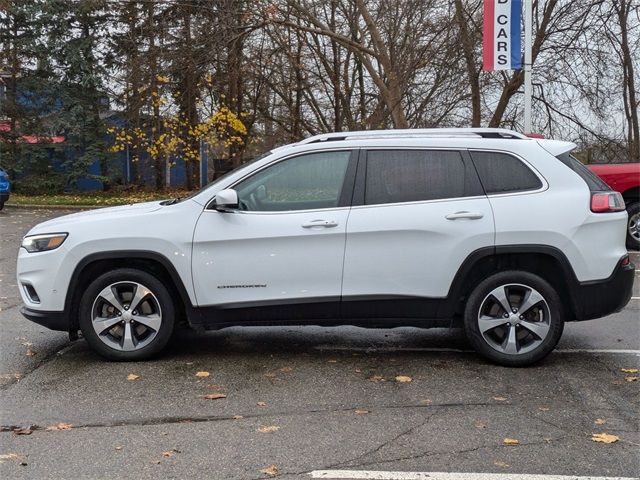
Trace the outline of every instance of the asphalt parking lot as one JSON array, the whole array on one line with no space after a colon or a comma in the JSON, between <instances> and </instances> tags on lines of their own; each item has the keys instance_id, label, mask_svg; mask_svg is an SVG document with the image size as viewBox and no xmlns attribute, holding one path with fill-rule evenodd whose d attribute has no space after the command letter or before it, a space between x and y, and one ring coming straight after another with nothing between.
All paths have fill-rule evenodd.
<instances>
[{"instance_id":1,"label":"asphalt parking lot","mask_svg":"<svg viewBox=\"0 0 640 480\"><path fill-rule=\"evenodd\" d=\"M15 258L21 237L36 223L68 212L7 208L0 213L0 478L222 478L226 479L279 478L349 478L335 471L449 472L624 477L637 477L640 471L640 382L633 370L640 366L640 274L637 270L634 298L622 312L600 320L568 324L557 351L541 364L525 369L508 369L489 364L470 351L460 331L406 329L368 330L353 327L235 328L204 334L180 332L163 358L143 363L107 363L91 352L83 340L71 343L65 334L49 331L22 318L15 278ZM619 437L615 443L593 442L596 432ZM633 261L640 266L640 255L632 254ZM374 478L428 478L383 476Z\"/></svg>"}]
</instances>

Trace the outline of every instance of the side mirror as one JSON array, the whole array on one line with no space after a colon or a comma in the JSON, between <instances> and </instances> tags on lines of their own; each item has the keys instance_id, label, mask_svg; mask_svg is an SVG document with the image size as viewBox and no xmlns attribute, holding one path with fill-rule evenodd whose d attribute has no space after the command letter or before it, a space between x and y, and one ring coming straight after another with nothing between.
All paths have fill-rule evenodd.
<instances>
[{"instance_id":1,"label":"side mirror","mask_svg":"<svg viewBox=\"0 0 640 480\"><path fill-rule=\"evenodd\" d=\"M216 194L215 203L215 209L219 211L226 211L230 210L237 209L239 202L237 192L233 189L224 189Z\"/></svg>"}]
</instances>

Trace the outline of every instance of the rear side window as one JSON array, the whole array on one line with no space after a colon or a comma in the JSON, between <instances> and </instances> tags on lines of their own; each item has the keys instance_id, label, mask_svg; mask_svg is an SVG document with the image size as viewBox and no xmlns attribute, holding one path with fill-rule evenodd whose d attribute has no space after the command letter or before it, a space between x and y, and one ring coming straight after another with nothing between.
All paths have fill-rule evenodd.
<instances>
[{"instance_id":1,"label":"rear side window","mask_svg":"<svg viewBox=\"0 0 640 480\"><path fill-rule=\"evenodd\" d=\"M477 170L486 193L490 194L507 193L532 190L536 190L542 187L542 182L532 170L517 158L509 154L494 152L483 152L473 151L471 153L474 164Z\"/></svg>"},{"instance_id":2,"label":"rear side window","mask_svg":"<svg viewBox=\"0 0 640 480\"><path fill-rule=\"evenodd\" d=\"M612 189L607 184L581 162L567 152L556 157L564 164L580 176L587 184L591 192L608 191Z\"/></svg>"},{"instance_id":3,"label":"rear side window","mask_svg":"<svg viewBox=\"0 0 640 480\"><path fill-rule=\"evenodd\" d=\"M367 152L367 162L365 192L365 204L378 204L408 202L461 197L465 196L468 175L461 154L455 151L423 150L381 150Z\"/></svg>"}]
</instances>

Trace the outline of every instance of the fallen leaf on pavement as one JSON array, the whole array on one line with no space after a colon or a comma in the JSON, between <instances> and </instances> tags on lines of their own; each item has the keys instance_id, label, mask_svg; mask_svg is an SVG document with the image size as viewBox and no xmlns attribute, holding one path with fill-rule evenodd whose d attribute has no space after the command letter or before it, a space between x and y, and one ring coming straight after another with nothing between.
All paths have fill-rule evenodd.
<instances>
[{"instance_id":1,"label":"fallen leaf on pavement","mask_svg":"<svg viewBox=\"0 0 640 480\"><path fill-rule=\"evenodd\" d=\"M124 447L120 445L114 447L116 451L117 450L122 450Z\"/></svg>"},{"instance_id":2,"label":"fallen leaf on pavement","mask_svg":"<svg viewBox=\"0 0 640 480\"><path fill-rule=\"evenodd\" d=\"M280 371L284 373L288 373L292 371L292 368L290 367L282 367L284 368L280 368Z\"/></svg>"},{"instance_id":3,"label":"fallen leaf on pavement","mask_svg":"<svg viewBox=\"0 0 640 480\"><path fill-rule=\"evenodd\" d=\"M269 372L269 373L264 374L265 377L270 378L276 378L277 374L273 372Z\"/></svg>"},{"instance_id":4,"label":"fallen leaf on pavement","mask_svg":"<svg viewBox=\"0 0 640 480\"><path fill-rule=\"evenodd\" d=\"M507 398L506 397L498 396L494 396L493 399L497 401L507 401Z\"/></svg>"},{"instance_id":5,"label":"fallen leaf on pavement","mask_svg":"<svg viewBox=\"0 0 640 480\"><path fill-rule=\"evenodd\" d=\"M259 471L269 476L276 476L278 473L278 467L275 465L271 465Z\"/></svg>"},{"instance_id":6,"label":"fallen leaf on pavement","mask_svg":"<svg viewBox=\"0 0 640 480\"><path fill-rule=\"evenodd\" d=\"M128 373L127 380L130 381L134 381L139 379L140 377L141 376L131 373L129 375Z\"/></svg>"},{"instance_id":7,"label":"fallen leaf on pavement","mask_svg":"<svg viewBox=\"0 0 640 480\"><path fill-rule=\"evenodd\" d=\"M70 430L73 426L74 425L67 423L61 422L57 424L46 428L46 431L59 431Z\"/></svg>"},{"instance_id":8,"label":"fallen leaf on pavement","mask_svg":"<svg viewBox=\"0 0 640 480\"><path fill-rule=\"evenodd\" d=\"M606 420L604 419L599 418L595 420L594 423L598 425L602 425L606 423Z\"/></svg>"},{"instance_id":9,"label":"fallen leaf on pavement","mask_svg":"<svg viewBox=\"0 0 640 480\"><path fill-rule=\"evenodd\" d=\"M267 426L264 425L259 427L257 431L261 433L273 433L279 430L281 428L280 427L275 425L271 425Z\"/></svg>"},{"instance_id":10,"label":"fallen leaf on pavement","mask_svg":"<svg viewBox=\"0 0 640 480\"><path fill-rule=\"evenodd\" d=\"M412 380L413 379L409 376L401 375L395 377L395 381L399 383L410 383Z\"/></svg>"},{"instance_id":11,"label":"fallen leaf on pavement","mask_svg":"<svg viewBox=\"0 0 640 480\"><path fill-rule=\"evenodd\" d=\"M23 461L24 457L15 453L9 453L5 454L0 454L0 463L4 463L6 461Z\"/></svg>"},{"instance_id":12,"label":"fallen leaf on pavement","mask_svg":"<svg viewBox=\"0 0 640 480\"><path fill-rule=\"evenodd\" d=\"M357 414L361 415L370 413L369 410L363 409L356 409L354 412Z\"/></svg>"},{"instance_id":13,"label":"fallen leaf on pavement","mask_svg":"<svg viewBox=\"0 0 640 480\"><path fill-rule=\"evenodd\" d=\"M257 402L257 406L263 407L267 406L266 402L262 401L258 401L260 402Z\"/></svg>"},{"instance_id":14,"label":"fallen leaf on pavement","mask_svg":"<svg viewBox=\"0 0 640 480\"><path fill-rule=\"evenodd\" d=\"M548 407L539 407L537 408L541 411L548 411L551 409Z\"/></svg>"},{"instance_id":15,"label":"fallen leaf on pavement","mask_svg":"<svg viewBox=\"0 0 640 480\"><path fill-rule=\"evenodd\" d=\"M210 375L210 373L206 371L199 371L194 375L197 377L202 378L209 377Z\"/></svg>"},{"instance_id":16,"label":"fallen leaf on pavement","mask_svg":"<svg viewBox=\"0 0 640 480\"><path fill-rule=\"evenodd\" d=\"M511 438L506 438L503 440L503 444L508 445L519 445L519 440Z\"/></svg>"},{"instance_id":17,"label":"fallen leaf on pavement","mask_svg":"<svg viewBox=\"0 0 640 480\"><path fill-rule=\"evenodd\" d=\"M245 418L241 415L235 415L231 418L235 420L241 419Z\"/></svg>"},{"instance_id":18,"label":"fallen leaf on pavement","mask_svg":"<svg viewBox=\"0 0 640 480\"><path fill-rule=\"evenodd\" d=\"M385 378L381 376L377 375L371 376L368 380L373 382L376 383L385 381Z\"/></svg>"},{"instance_id":19,"label":"fallen leaf on pavement","mask_svg":"<svg viewBox=\"0 0 640 480\"><path fill-rule=\"evenodd\" d=\"M37 353L31 349L30 345L28 348L27 346L27 351L25 353L26 356L31 357L36 355Z\"/></svg>"},{"instance_id":20,"label":"fallen leaf on pavement","mask_svg":"<svg viewBox=\"0 0 640 480\"><path fill-rule=\"evenodd\" d=\"M0 379L5 380L11 380L9 379L16 380L22 378L22 375L19 373L11 373L7 374L0 374Z\"/></svg>"},{"instance_id":21,"label":"fallen leaf on pavement","mask_svg":"<svg viewBox=\"0 0 640 480\"><path fill-rule=\"evenodd\" d=\"M504 462L500 461L496 461L495 460L494 465L499 467L506 468L510 467L510 465Z\"/></svg>"},{"instance_id":22,"label":"fallen leaf on pavement","mask_svg":"<svg viewBox=\"0 0 640 480\"><path fill-rule=\"evenodd\" d=\"M170 457L174 455L176 453L181 453L181 451L177 449L174 448L169 451L162 452L162 456L166 457Z\"/></svg>"},{"instance_id":23,"label":"fallen leaf on pavement","mask_svg":"<svg viewBox=\"0 0 640 480\"><path fill-rule=\"evenodd\" d=\"M226 394L220 393L211 393L213 394L208 394L203 397L205 399L213 400L218 399L226 398Z\"/></svg>"},{"instance_id":24,"label":"fallen leaf on pavement","mask_svg":"<svg viewBox=\"0 0 640 480\"><path fill-rule=\"evenodd\" d=\"M592 436L591 440L595 442L604 443L608 444L617 442L620 438L617 436L605 433L595 433L597 434L592 434Z\"/></svg>"},{"instance_id":25,"label":"fallen leaf on pavement","mask_svg":"<svg viewBox=\"0 0 640 480\"><path fill-rule=\"evenodd\" d=\"M326 362L331 363L337 363L337 360L335 359L330 359Z\"/></svg>"},{"instance_id":26,"label":"fallen leaf on pavement","mask_svg":"<svg viewBox=\"0 0 640 480\"><path fill-rule=\"evenodd\" d=\"M431 399L424 399L419 402L423 405L431 405L433 403Z\"/></svg>"},{"instance_id":27,"label":"fallen leaf on pavement","mask_svg":"<svg viewBox=\"0 0 640 480\"><path fill-rule=\"evenodd\" d=\"M625 381L630 382L634 382L639 380L640 378L640 377L636 376L628 376L624 378Z\"/></svg>"},{"instance_id":28,"label":"fallen leaf on pavement","mask_svg":"<svg viewBox=\"0 0 640 480\"><path fill-rule=\"evenodd\" d=\"M480 421L475 424L476 428L483 429L485 429L487 427L487 423L483 421Z\"/></svg>"},{"instance_id":29,"label":"fallen leaf on pavement","mask_svg":"<svg viewBox=\"0 0 640 480\"><path fill-rule=\"evenodd\" d=\"M362 371L361 369L357 368L355 370L356 373L361 373Z\"/></svg>"},{"instance_id":30,"label":"fallen leaf on pavement","mask_svg":"<svg viewBox=\"0 0 640 480\"><path fill-rule=\"evenodd\" d=\"M632 374L639 373L639 369L635 368L623 368L620 370L624 373L627 373Z\"/></svg>"},{"instance_id":31,"label":"fallen leaf on pavement","mask_svg":"<svg viewBox=\"0 0 640 480\"><path fill-rule=\"evenodd\" d=\"M30 435L34 432L33 431L30 426L25 428L18 428L13 430L14 435Z\"/></svg>"}]
</instances>

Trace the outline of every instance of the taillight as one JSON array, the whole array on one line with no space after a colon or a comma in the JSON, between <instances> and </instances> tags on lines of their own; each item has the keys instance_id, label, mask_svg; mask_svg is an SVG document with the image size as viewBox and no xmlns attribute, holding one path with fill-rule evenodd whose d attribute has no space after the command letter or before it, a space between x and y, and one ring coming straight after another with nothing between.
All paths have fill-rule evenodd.
<instances>
[{"instance_id":1,"label":"taillight","mask_svg":"<svg viewBox=\"0 0 640 480\"><path fill-rule=\"evenodd\" d=\"M617 192L598 192L592 194L591 201L591 211L595 213L617 212L625 209L625 204L622 195Z\"/></svg>"},{"instance_id":2,"label":"taillight","mask_svg":"<svg viewBox=\"0 0 640 480\"><path fill-rule=\"evenodd\" d=\"M629 255L625 255L620 262L621 266L628 266L630 263L630 259Z\"/></svg>"}]
</instances>

